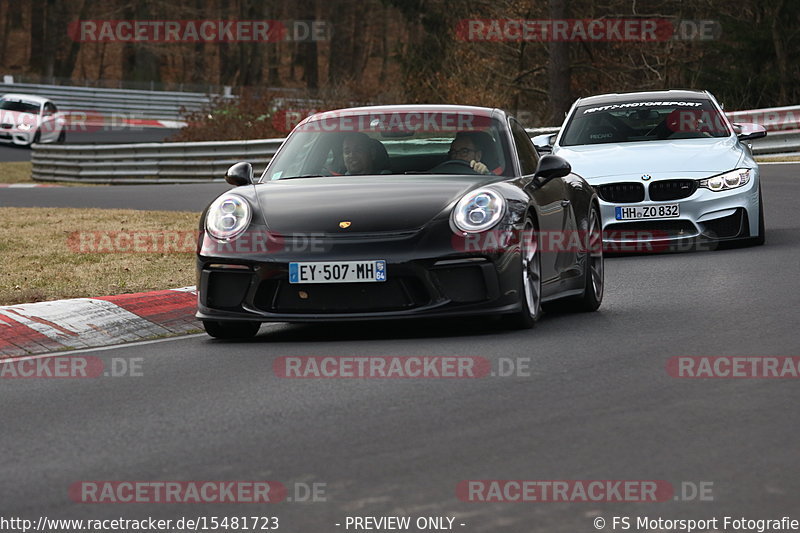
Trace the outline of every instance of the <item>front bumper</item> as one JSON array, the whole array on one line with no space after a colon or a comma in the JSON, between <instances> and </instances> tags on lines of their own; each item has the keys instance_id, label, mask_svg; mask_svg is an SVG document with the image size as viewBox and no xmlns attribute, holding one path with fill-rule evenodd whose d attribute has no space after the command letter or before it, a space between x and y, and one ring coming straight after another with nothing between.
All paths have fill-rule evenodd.
<instances>
[{"instance_id":1,"label":"front bumper","mask_svg":"<svg viewBox=\"0 0 800 533\"><path fill-rule=\"evenodd\" d=\"M35 134L34 130L30 130L25 132L12 129L0 129L0 142L8 144L12 144L20 146L27 146L31 144Z\"/></svg>"},{"instance_id":2,"label":"front bumper","mask_svg":"<svg viewBox=\"0 0 800 533\"><path fill-rule=\"evenodd\" d=\"M521 277L518 247L478 254L455 251L448 238L429 240L417 234L390 242L368 239L324 243L319 252L291 253L281 250L256 257L231 255L197 255L198 319L215 321L312 322L458 316L511 313L520 309L518 289ZM387 280L382 282L311 284L289 284L289 261L342 261L379 259L387 261Z\"/></svg>"},{"instance_id":3,"label":"front bumper","mask_svg":"<svg viewBox=\"0 0 800 533\"><path fill-rule=\"evenodd\" d=\"M699 188L686 198L653 202L646 193L644 201L627 203L613 202L600 199L601 214L603 221L605 246L608 251L633 252L648 250L653 251L695 246L700 243L711 243L748 238L758 234L759 204L759 175L755 171L750 181L743 187L726 191L715 192L704 188ZM666 204L680 204L680 217L623 221L616 219L616 207L662 206ZM642 183L633 180L624 183Z\"/></svg>"}]
</instances>

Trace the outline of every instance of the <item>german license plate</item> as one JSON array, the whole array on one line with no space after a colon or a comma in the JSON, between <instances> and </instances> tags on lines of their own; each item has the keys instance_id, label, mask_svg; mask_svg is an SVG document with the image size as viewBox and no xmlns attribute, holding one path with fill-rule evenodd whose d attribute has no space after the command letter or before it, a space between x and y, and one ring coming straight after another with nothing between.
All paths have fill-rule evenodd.
<instances>
[{"instance_id":1,"label":"german license plate","mask_svg":"<svg viewBox=\"0 0 800 533\"><path fill-rule=\"evenodd\" d=\"M636 220L645 219L674 218L679 217L680 213L679 204L661 204L663 205L643 206L615 206L615 214L616 220Z\"/></svg>"},{"instance_id":2,"label":"german license plate","mask_svg":"<svg viewBox=\"0 0 800 533\"><path fill-rule=\"evenodd\" d=\"M386 281L386 260L370 260L365 261L315 262L295 262L289 263L289 282L293 284L298 283L343 283L366 282L381 282Z\"/></svg>"}]
</instances>

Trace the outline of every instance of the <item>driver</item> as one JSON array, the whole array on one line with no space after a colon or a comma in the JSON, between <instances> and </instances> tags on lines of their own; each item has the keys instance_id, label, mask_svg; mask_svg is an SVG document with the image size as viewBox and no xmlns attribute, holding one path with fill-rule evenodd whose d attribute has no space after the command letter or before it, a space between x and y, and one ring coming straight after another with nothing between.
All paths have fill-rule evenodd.
<instances>
[{"instance_id":1,"label":"driver","mask_svg":"<svg viewBox=\"0 0 800 533\"><path fill-rule=\"evenodd\" d=\"M372 141L370 137L363 133L357 132L349 134L344 138L342 148L343 157L346 170L346 175L356 175L373 174L377 169L375 163L377 159Z\"/></svg>"},{"instance_id":2,"label":"driver","mask_svg":"<svg viewBox=\"0 0 800 533\"><path fill-rule=\"evenodd\" d=\"M481 162L482 153L469 131L463 131L457 133L451 144L448 154L449 160L460 160L466 162L476 172L480 174L489 174L490 171L486 165Z\"/></svg>"}]
</instances>

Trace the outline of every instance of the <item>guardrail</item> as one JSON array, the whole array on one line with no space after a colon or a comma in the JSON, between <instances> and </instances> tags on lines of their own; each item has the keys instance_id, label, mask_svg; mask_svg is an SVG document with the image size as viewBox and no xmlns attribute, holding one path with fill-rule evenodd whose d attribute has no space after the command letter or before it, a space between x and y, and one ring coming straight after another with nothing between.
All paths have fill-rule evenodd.
<instances>
[{"instance_id":1,"label":"guardrail","mask_svg":"<svg viewBox=\"0 0 800 533\"><path fill-rule=\"evenodd\" d=\"M794 131L777 131L769 132L767 137L751 141L753 154L757 155L772 156L789 155L800 150L800 130Z\"/></svg>"},{"instance_id":2,"label":"guardrail","mask_svg":"<svg viewBox=\"0 0 800 533\"><path fill-rule=\"evenodd\" d=\"M254 166L254 173L259 176L284 140L280 139L213 142L143 143L117 145L56 145L40 144L34 145L32 153L32 179L39 181L131 184L136 183L190 183L214 181L222 181L227 168L238 161L250 161ZM755 155L778 154L800 151L800 130L794 131L772 131L767 137L752 141L752 150ZM545 127L526 130L531 137L542 134L559 132L560 127Z\"/></svg>"},{"instance_id":3,"label":"guardrail","mask_svg":"<svg viewBox=\"0 0 800 533\"><path fill-rule=\"evenodd\" d=\"M45 85L21 83L1 83L0 94L11 93L18 93L39 95L53 100L59 110L67 112L76 111L90 111L108 115L118 115L123 114L131 118L143 119L180 120L184 118L183 108L188 112L195 112L207 107L213 96L201 93L93 88L87 87Z\"/></svg>"},{"instance_id":4,"label":"guardrail","mask_svg":"<svg viewBox=\"0 0 800 533\"><path fill-rule=\"evenodd\" d=\"M37 144L33 146L32 161L32 178L37 181L129 184L134 183L191 183L215 181L222 181L228 167L239 161L247 161L253 164L256 175L262 173L284 139L211 142L154 143L108 145L57 145Z\"/></svg>"},{"instance_id":5,"label":"guardrail","mask_svg":"<svg viewBox=\"0 0 800 533\"><path fill-rule=\"evenodd\" d=\"M732 122L745 123L755 123L764 126L767 131L790 131L800 129L800 106L788 106L784 107L780 107L738 111L725 113Z\"/></svg>"}]
</instances>

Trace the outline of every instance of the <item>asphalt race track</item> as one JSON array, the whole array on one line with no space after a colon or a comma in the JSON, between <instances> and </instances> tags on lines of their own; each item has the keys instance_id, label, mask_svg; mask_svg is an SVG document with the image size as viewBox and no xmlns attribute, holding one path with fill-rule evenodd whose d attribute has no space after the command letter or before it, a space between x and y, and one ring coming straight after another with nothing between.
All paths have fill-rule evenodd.
<instances>
[{"instance_id":1,"label":"asphalt race track","mask_svg":"<svg viewBox=\"0 0 800 533\"><path fill-rule=\"evenodd\" d=\"M178 131L177 129L157 128L131 127L130 128L110 129L101 130L96 128L91 128L96 131L67 131L66 144L105 144L147 142L161 142ZM31 150L26 147L21 147L3 143L0 147L0 162L25 161L31 161Z\"/></svg>"},{"instance_id":2,"label":"asphalt race track","mask_svg":"<svg viewBox=\"0 0 800 533\"><path fill-rule=\"evenodd\" d=\"M168 185L125 185L78 187L7 188L0 190L0 207L60 207L155 210L194 211L200 212L217 196L232 187L224 182L211 183Z\"/></svg>"},{"instance_id":3,"label":"asphalt race track","mask_svg":"<svg viewBox=\"0 0 800 533\"><path fill-rule=\"evenodd\" d=\"M114 358L141 358L142 377L82 379L0 379L1 500L5 515L59 518L178 518L182 516L279 516L282 532L303 533L342 532L346 515L456 516L455 530L469 532L590 532L596 517L604 517L607 531L614 516L682 519L722 517L775 518L800 513L800 466L798 462L800 381L796 379L675 379L664 368L672 356L800 356L797 311L800 306L800 180L797 165L764 165L762 171L768 233L766 246L709 252L615 257L606 261L606 295L601 311L589 314L547 314L533 331L505 331L490 321L360 324L341 326L268 325L253 342L225 343L200 335L87 353L109 362ZM68 498L69 485L82 480L264 480L278 480L285 485L325 483L325 501L266 504L78 504ZM279 356L455 355L488 357L496 366L500 358L530 358L530 376L474 379L282 379L273 374L273 362ZM579 480L667 480L677 489L682 482L713 483L709 500L651 503L467 503L456 498L457 483L472 479ZM117 207L158 208L166 196L179 208L203 209L213 186L198 187L197 206L182 203L188 186L174 187L173 195L133 196L129 187L1 191L0 205L108 206L108 194L119 194Z\"/></svg>"}]
</instances>

